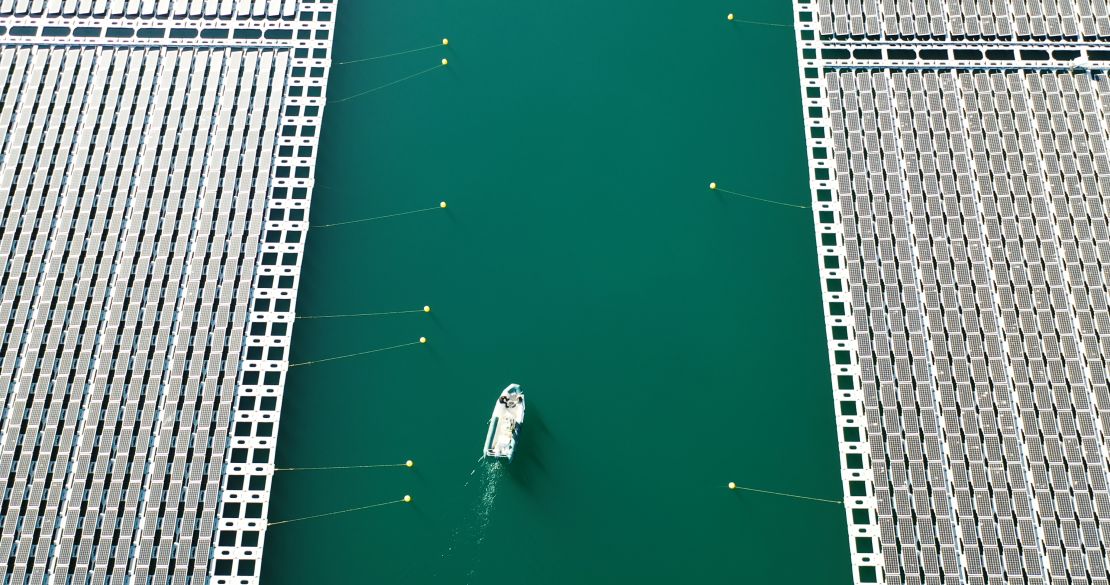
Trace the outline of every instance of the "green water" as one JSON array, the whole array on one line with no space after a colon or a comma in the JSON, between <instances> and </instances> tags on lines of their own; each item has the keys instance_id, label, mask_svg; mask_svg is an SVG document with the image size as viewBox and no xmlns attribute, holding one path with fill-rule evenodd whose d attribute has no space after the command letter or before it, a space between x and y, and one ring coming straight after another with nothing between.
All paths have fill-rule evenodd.
<instances>
[{"instance_id":1,"label":"green water","mask_svg":"<svg viewBox=\"0 0 1110 585\"><path fill-rule=\"evenodd\" d=\"M416 468L282 474L273 482L272 521L414 496L415 503L273 527L266 541L263 583L494 584L850 583L845 517L840 506L727 491L726 482L837 499L841 494L811 213L710 193L706 183L798 203L809 200L793 32L726 22L725 15L788 23L787 0L648 3L626 0L496 1L341 1L334 57L340 61L425 46L449 36L450 47L332 69L330 96L340 98L402 78L448 57L451 66L327 109L312 214L316 224L429 207L446 198L450 209L309 233L298 310L304 315L434 307L433 314L298 322L294 332L293 362L430 338L426 345L293 370L287 383L278 454L281 466L417 461ZM498 469L478 463L490 411L499 392L512 381L523 384L530 404L515 461Z\"/></svg>"}]
</instances>

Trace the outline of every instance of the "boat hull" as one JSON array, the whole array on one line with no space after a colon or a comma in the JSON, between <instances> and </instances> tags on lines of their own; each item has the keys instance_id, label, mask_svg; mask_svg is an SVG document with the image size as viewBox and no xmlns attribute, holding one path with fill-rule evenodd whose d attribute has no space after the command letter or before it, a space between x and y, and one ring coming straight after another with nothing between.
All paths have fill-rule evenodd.
<instances>
[{"instance_id":1,"label":"boat hull","mask_svg":"<svg viewBox=\"0 0 1110 585\"><path fill-rule=\"evenodd\" d=\"M502 392L495 405L490 421L484 446L484 456L511 460L514 453L520 428L524 420L525 406L524 395L518 384L511 384Z\"/></svg>"}]
</instances>

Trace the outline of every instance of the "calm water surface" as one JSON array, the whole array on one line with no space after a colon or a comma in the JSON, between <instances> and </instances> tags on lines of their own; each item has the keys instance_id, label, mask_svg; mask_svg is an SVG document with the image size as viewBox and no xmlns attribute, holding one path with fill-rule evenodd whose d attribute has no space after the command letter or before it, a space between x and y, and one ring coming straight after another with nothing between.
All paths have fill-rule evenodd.
<instances>
[{"instance_id":1,"label":"calm water surface","mask_svg":"<svg viewBox=\"0 0 1110 585\"><path fill-rule=\"evenodd\" d=\"M798 80L792 30L726 22L725 16L789 23L788 0L669 2L570 0L546 3L501 0L341 0L334 58L342 61L429 45L447 35L451 46L333 69L329 95L337 99L396 80L449 58L451 66L327 109L312 214L315 224L431 207L446 198L450 209L310 232L298 310L305 315L434 307L433 314L298 322L292 351L295 362L429 338L422 346L293 370L287 384L278 454L280 466L416 461L417 467L279 475L273 484L272 521L414 496L414 503L274 527L267 537L263 583L484 584L850 583L845 517L839 506L728 491L726 482L839 499L836 439L810 213L710 193L706 183L803 204L808 200ZM509 382L520 382L528 393L529 409L516 459L506 467L478 462L492 402Z\"/></svg>"}]
</instances>

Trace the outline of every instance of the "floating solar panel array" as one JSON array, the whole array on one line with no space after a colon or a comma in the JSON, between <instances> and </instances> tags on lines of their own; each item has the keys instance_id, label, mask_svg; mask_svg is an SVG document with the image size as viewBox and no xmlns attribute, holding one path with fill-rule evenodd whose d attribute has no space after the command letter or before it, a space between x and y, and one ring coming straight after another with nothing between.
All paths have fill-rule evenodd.
<instances>
[{"instance_id":1,"label":"floating solar panel array","mask_svg":"<svg viewBox=\"0 0 1110 585\"><path fill-rule=\"evenodd\" d=\"M0 570L6 583L201 583L253 585L258 582L281 400L332 42L335 0L46 0L0 0L0 403Z\"/></svg>"},{"instance_id":2,"label":"floating solar panel array","mask_svg":"<svg viewBox=\"0 0 1110 585\"><path fill-rule=\"evenodd\" d=\"M921 40L954 38L1002 40L1059 39L1110 39L1110 7L1105 0L815 0L820 34L833 37L876 38L883 37Z\"/></svg>"},{"instance_id":3,"label":"floating solar panel array","mask_svg":"<svg viewBox=\"0 0 1110 585\"><path fill-rule=\"evenodd\" d=\"M77 16L83 17L172 18L293 18L297 15L298 5L303 0L0 0L0 16L68 17Z\"/></svg>"},{"instance_id":4,"label":"floating solar panel array","mask_svg":"<svg viewBox=\"0 0 1110 585\"><path fill-rule=\"evenodd\" d=\"M859 2L794 0L814 209L855 583L1107 585L1110 536L1110 388L1106 379L1110 332L1110 84L1106 2L1031 0L1008 2ZM967 34L970 23L993 34Z\"/></svg>"}]
</instances>

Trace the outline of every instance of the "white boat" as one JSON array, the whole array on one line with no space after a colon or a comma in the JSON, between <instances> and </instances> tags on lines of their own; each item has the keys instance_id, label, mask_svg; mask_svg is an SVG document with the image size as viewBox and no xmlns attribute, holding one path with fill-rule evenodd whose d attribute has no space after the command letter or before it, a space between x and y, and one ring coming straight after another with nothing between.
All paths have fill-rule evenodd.
<instances>
[{"instance_id":1,"label":"white boat","mask_svg":"<svg viewBox=\"0 0 1110 585\"><path fill-rule=\"evenodd\" d=\"M525 397L518 384L510 384L501 394L494 408L485 442L485 456L492 457L511 459L516 445L516 441L520 426L523 422L525 411Z\"/></svg>"}]
</instances>

